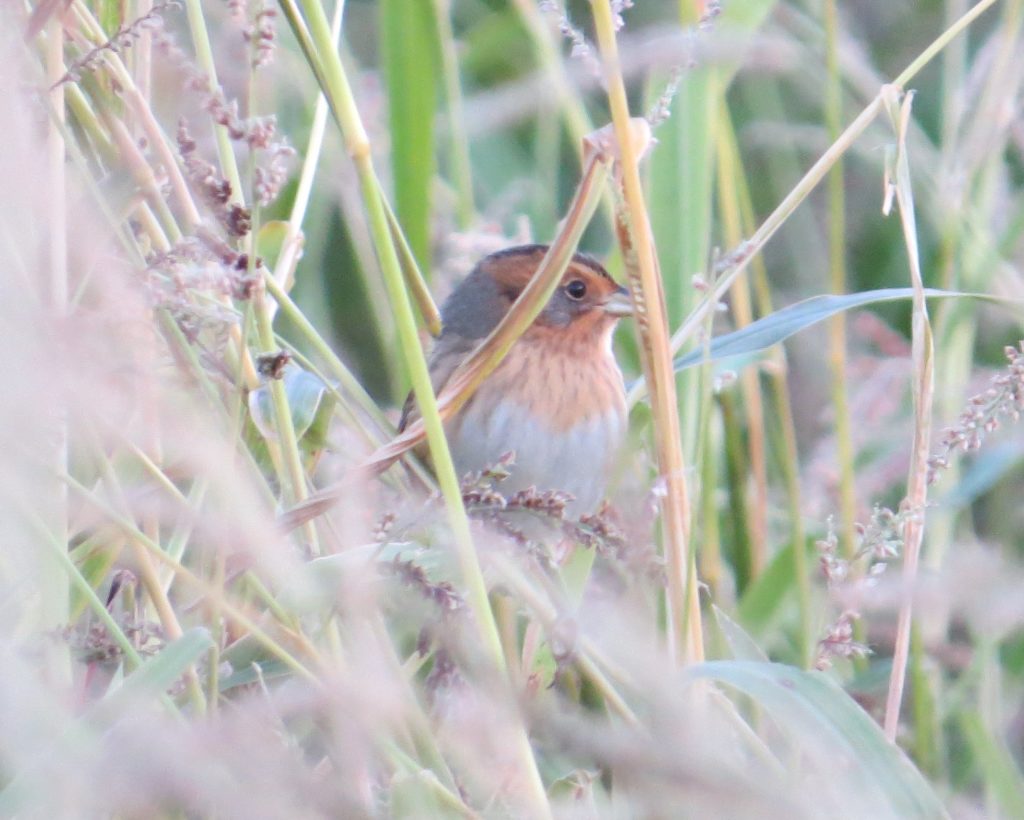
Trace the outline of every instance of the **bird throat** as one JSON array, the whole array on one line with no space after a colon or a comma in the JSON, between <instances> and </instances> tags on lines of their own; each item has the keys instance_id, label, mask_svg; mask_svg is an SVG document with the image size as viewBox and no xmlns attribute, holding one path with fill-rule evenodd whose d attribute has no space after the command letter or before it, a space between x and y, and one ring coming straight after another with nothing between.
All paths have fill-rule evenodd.
<instances>
[{"instance_id":1,"label":"bird throat","mask_svg":"<svg viewBox=\"0 0 1024 820\"><path fill-rule=\"evenodd\" d=\"M626 410L622 377L606 340L590 338L586 345L575 344L563 334L556 342L534 327L518 343L446 428L457 468L463 473L491 466L508 451L516 452L516 463L503 489L514 490L532 486L569 491L576 497L580 511L592 510L603 496L606 480L626 430Z\"/></svg>"}]
</instances>

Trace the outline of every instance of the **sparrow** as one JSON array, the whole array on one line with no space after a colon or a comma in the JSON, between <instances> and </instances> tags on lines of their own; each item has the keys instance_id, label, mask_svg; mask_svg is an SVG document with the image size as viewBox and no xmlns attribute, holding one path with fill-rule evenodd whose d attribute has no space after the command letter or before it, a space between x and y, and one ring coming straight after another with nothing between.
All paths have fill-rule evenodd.
<instances>
[{"instance_id":1,"label":"sparrow","mask_svg":"<svg viewBox=\"0 0 1024 820\"><path fill-rule=\"evenodd\" d=\"M582 253L574 255L548 304L493 371L444 427L457 471L462 475L494 466L510 450L516 455L501 489L510 493L530 487L567 491L573 498L568 507L575 514L593 512L603 499L610 472L627 429L627 410L623 377L612 351L612 334L619 319L633 312L628 294L597 261ZM441 309L443 329L428 359L433 387L439 393L453 372L493 330L529 282L548 250L544 244L512 247L484 257L450 295ZM411 394L402 413L399 430L403 431L417 415Z\"/></svg>"}]
</instances>

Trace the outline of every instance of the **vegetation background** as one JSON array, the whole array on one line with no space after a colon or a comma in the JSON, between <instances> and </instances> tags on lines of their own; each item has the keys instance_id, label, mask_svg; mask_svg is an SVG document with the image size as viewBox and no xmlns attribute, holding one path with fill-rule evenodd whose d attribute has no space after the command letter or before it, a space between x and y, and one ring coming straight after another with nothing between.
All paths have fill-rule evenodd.
<instances>
[{"instance_id":1,"label":"vegetation background","mask_svg":"<svg viewBox=\"0 0 1024 820\"><path fill-rule=\"evenodd\" d=\"M45 0L6 6L0 44L0 161L6 382L1 401L0 816L579 816L1020 817L1024 811L1024 479L1022 309L1024 3L731 0L555 0L281 0ZM381 451L410 385L422 385L433 307L483 254L514 243L559 239L594 253L650 307L639 332L626 321L615 341L635 406L611 509L572 521L556 488L503 496L500 471L462 478L440 462L437 481L412 459L376 478L345 483L329 514L286 535L277 517ZM621 148L612 164L589 165L583 138L612 122ZM646 118L654 138L641 159L625 140L629 115ZM596 208L593 219L563 219L577 196ZM669 340L687 368L666 380ZM427 434L436 461L443 446L436 424ZM617 240L625 224L634 247L624 256ZM607 181L577 189L588 169Z\"/></svg>"}]
</instances>

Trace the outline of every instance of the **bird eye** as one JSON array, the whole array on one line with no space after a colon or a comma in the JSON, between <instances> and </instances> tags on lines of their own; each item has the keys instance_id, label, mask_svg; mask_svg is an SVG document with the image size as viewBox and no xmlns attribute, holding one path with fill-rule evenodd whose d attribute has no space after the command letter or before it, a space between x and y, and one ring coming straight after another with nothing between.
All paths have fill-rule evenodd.
<instances>
[{"instance_id":1,"label":"bird eye","mask_svg":"<svg viewBox=\"0 0 1024 820\"><path fill-rule=\"evenodd\" d=\"M586 283L583 281L578 279L572 281L566 286L565 291L570 298L577 301L582 299L586 295L587 289Z\"/></svg>"}]
</instances>

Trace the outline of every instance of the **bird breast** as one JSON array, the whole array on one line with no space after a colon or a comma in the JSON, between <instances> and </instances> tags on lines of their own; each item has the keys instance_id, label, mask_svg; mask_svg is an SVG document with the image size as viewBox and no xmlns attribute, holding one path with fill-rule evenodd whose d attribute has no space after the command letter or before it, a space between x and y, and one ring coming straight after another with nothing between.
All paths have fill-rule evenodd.
<instances>
[{"instance_id":1,"label":"bird breast","mask_svg":"<svg viewBox=\"0 0 1024 820\"><path fill-rule=\"evenodd\" d=\"M506 494L531 486L570 492L577 499L570 509L575 514L593 511L604 496L609 475L626 430L626 410L622 376L607 345L600 346L593 355L581 357L578 350L553 353L549 345L531 345L525 339L516 344L505 359L449 424L447 432L455 464L460 473L479 470L492 465L507 451L516 451L515 463L501 488Z\"/></svg>"}]
</instances>

